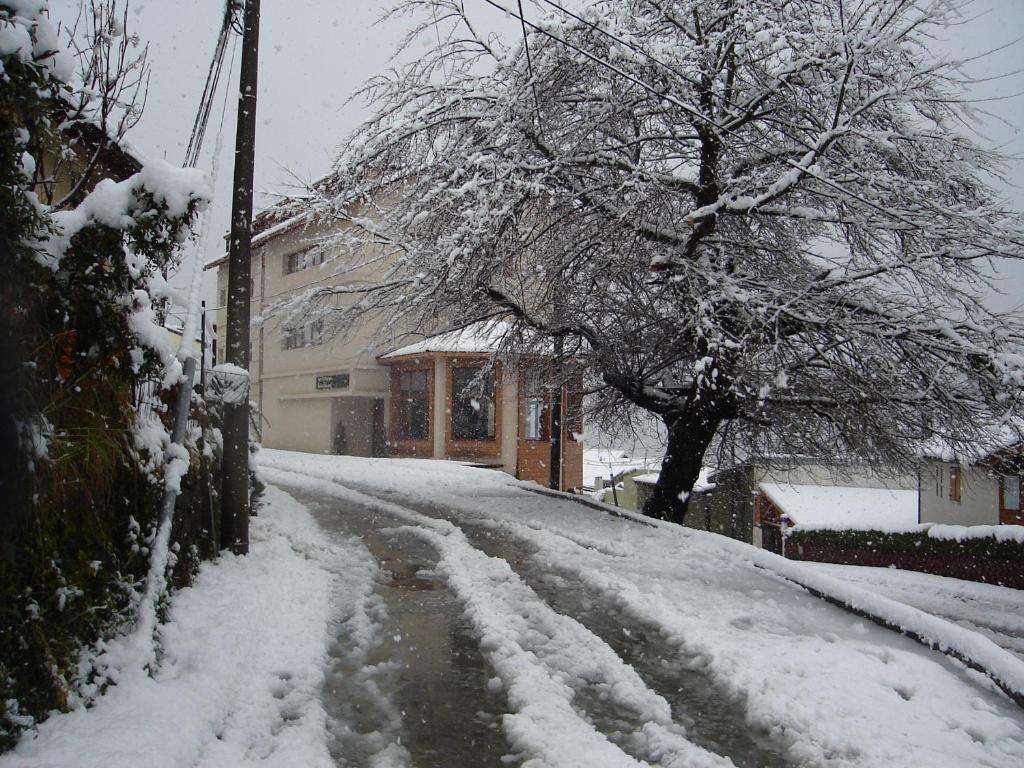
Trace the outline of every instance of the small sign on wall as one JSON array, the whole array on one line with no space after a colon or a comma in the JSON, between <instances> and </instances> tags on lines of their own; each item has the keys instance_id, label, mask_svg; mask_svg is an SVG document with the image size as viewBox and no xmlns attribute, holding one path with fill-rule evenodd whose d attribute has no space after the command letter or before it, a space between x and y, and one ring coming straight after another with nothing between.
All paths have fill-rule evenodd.
<instances>
[{"instance_id":1,"label":"small sign on wall","mask_svg":"<svg viewBox=\"0 0 1024 768\"><path fill-rule=\"evenodd\" d=\"M316 390L322 390L343 389L349 387L350 378L348 373L339 373L341 374L322 375L316 376Z\"/></svg>"}]
</instances>

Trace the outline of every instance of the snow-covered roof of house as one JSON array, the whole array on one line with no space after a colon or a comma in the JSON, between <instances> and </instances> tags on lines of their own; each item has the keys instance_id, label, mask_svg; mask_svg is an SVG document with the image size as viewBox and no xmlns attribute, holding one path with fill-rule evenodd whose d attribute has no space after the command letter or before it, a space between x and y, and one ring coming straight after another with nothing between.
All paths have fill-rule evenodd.
<instances>
[{"instance_id":1,"label":"snow-covered roof of house","mask_svg":"<svg viewBox=\"0 0 1024 768\"><path fill-rule=\"evenodd\" d=\"M425 338L421 341L410 344L380 356L380 359L384 360L410 356L419 354L455 352L472 353L492 353L498 350L501 340L508 331L509 327L507 323L495 321L476 323L463 328Z\"/></svg>"},{"instance_id":2,"label":"snow-covered roof of house","mask_svg":"<svg viewBox=\"0 0 1024 768\"><path fill-rule=\"evenodd\" d=\"M264 221L259 218L265 214L276 209L268 209L258 214L253 223L254 231L251 240L250 246L254 248L263 242L303 224L312 222L312 211L301 212L276 219L268 217ZM226 253L203 266L204 271L218 267L227 262L230 254Z\"/></svg>"},{"instance_id":3,"label":"snow-covered roof of house","mask_svg":"<svg viewBox=\"0 0 1024 768\"><path fill-rule=\"evenodd\" d=\"M109 165L116 166L114 170L118 170L126 177L140 171L148 159L145 153L123 137L112 135L95 118L85 118L78 116L71 120L63 121L78 109L62 96L60 100L64 111L60 131L70 138L81 140L91 149L100 151L102 160Z\"/></svg>"},{"instance_id":4,"label":"snow-covered roof of house","mask_svg":"<svg viewBox=\"0 0 1024 768\"><path fill-rule=\"evenodd\" d=\"M794 525L801 528L823 530L871 530L896 531L916 529L918 525L918 491L870 487L856 487L813 485L796 485L765 482L759 484L759 488Z\"/></svg>"},{"instance_id":5,"label":"snow-covered roof of house","mask_svg":"<svg viewBox=\"0 0 1024 768\"><path fill-rule=\"evenodd\" d=\"M252 235L251 246L253 247L302 225L310 224L314 220L312 206L311 195L301 192L294 192L288 195L283 196L272 205L255 214L252 221ZM324 197L331 197L339 193L339 185L344 183L335 172L331 172L313 182L311 186L316 193ZM203 269L208 270L225 264L229 258L227 253L206 264Z\"/></svg>"},{"instance_id":6,"label":"snow-covered roof of house","mask_svg":"<svg viewBox=\"0 0 1024 768\"><path fill-rule=\"evenodd\" d=\"M583 453L583 487L593 488L597 477L607 478L610 474L616 477L623 473L656 467L661 463L661 457L639 456L629 456L626 451L606 449L585 449Z\"/></svg>"},{"instance_id":7,"label":"snow-covered roof of house","mask_svg":"<svg viewBox=\"0 0 1024 768\"><path fill-rule=\"evenodd\" d=\"M709 479L713 472L712 468L702 467L692 489L692 493L700 493L715 489L715 484ZM634 476L632 480L636 483L653 485L656 484L660 476L660 471L642 475Z\"/></svg>"}]
</instances>

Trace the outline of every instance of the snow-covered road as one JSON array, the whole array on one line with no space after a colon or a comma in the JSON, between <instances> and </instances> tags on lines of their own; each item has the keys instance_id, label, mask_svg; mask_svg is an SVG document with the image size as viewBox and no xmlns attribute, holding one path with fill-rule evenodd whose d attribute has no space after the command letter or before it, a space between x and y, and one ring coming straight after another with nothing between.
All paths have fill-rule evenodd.
<instances>
[{"instance_id":1,"label":"snow-covered road","mask_svg":"<svg viewBox=\"0 0 1024 768\"><path fill-rule=\"evenodd\" d=\"M461 764L493 765L504 752L538 766L634 766L641 765L1018 766L1024 761L1024 715L987 678L908 639L827 604L765 568L731 544L701 532L643 526L564 500L537 495L503 474L437 462L352 459L264 451L260 463L267 479L301 495L321 520L367 519L393 550L412 545L420 568L411 573L406 557L391 555L398 579L421 579L431 584L424 592L444 591L460 607L466 623L448 631L447 647L469 655L476 684L457 688L464 728L471 741L489 740L485 758ZM374 743L400 764L430 765L431 732L450 731L452 715L431 725L432 704L410 717L408 693L401 690L407 633L390 634L390 657L376 662L399 670L390 683L383 675L370 686L383 709L401 713L389 733L373 732ZM457 752L449 752L448 765L460 764ZM349 534L353 523L338 523Z\"/></svg>"},{"instance_id":2,"label":"snow-covered road","mask_svg":"<svg viewBox=\"0 0 1024 768\"><path fill-rule=\"evenodd\" d=\"M260 471L270 483L265 510L254 520L252 554L205 564L194 586L175 595L168 623L160 627L161 665L151 677L124 664L118 640L106 649L119 682L91 708L52 717L0 760L0 768L136 768L312 768L335 765L393 768L512 766L566 768L746 766L822 766L845 768L1016 768L1024 763L1024 713L985 674L812 596L795 579L967 651L1019 686L1024 677L1024 662L978 633L882 598L801 563L793 563L712 534L612 516L565 498L541 495L504 474L441 462L317 456L267 450L260 454ZM919 607L960 620L953 601L934 591Z\"/></svg>"},{"instance_id":3,"label":"snow-covered road","mask_svg":"<svg viewBox=\"0 0 1024 768\"><path fill-rule=\"evenodd\" d=\"M116 683L90 707L52 716L22 739L14 751L0 756L0 768L254 768L329 768L334 765L325 737L328 716L321 702L330 637L338 635L341 624L352 646L369 644L367 608L371 606L377 566L358 540L325 536L307 511L283 492L270 487L263 512L251 522L251 555L243 558L224 553L215 562L204 564L193 586L175 593L168 621L159 628L159 668L150 676L135 665L131 636L113 639L101 650Z\"/></svg>"}]
</instances>

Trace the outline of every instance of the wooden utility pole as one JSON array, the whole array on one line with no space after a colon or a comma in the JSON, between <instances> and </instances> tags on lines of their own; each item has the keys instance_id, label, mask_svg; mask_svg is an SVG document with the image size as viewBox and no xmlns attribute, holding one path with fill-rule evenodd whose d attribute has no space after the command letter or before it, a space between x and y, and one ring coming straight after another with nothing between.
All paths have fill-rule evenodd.
<instances>
[{"instance_id":1,"label":"wooden utility pole","mask_svg":"<svg viewBox=\"0 0 1024 768\"><path fill-rule=\"evenodd\" d=\"M228 267L228 289L225 361L248 371L250 363L251 238L255 134L256 130L258 39L259 23L259 0L245 0L235 153L232 209ZM247 554L249 547L249 433L250 415L247 386L242 402L224 402L223 407L223 431L224 447L223 462L221 546L237 554Z\"/></svg>"}]
</instances>

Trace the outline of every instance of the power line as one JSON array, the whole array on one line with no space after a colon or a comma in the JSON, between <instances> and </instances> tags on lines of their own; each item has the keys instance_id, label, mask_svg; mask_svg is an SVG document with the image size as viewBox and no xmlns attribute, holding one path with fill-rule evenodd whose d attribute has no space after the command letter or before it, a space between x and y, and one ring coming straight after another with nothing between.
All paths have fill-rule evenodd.
<instances>
[{"instance_id":1,"label":"power line","mask_svg":"<svg viewBox=\"0 0 1024 768\"><path fill-rule=\"evenodd\" d=\"M700 87L700 83L689 76L656 57L652 54L593 23L566 8L553 0L539 0L553 7L559 11L630 50L641 55L692 85ZM712 96L721 100L725 98L712 92ZM522 8L520 3L520 14L522 14Z\"/></svg>"},{"instance_id":2,"label":"power line","mask_svg":"<svg viewBox=\"0 0 1024 768\"><path fill-rule=\"evenodd\" d=\"M654 95L667 101L678 107L688 114L724 132L728 130L724 127L719 125L715 121L689 105L685 104L669 94L659 90L596 55L532 22L526 20L524 16L516 13L493 0L482 0L487 4L521 21L522 24L547 37L563 45L576 51L594 63L611 71Z\"/></svg>"},{"instance_id":3,"label":"power line","mask_svg":"<svg viewBox=\"0 0 1024 768\"><path fill-rule=\"evenodd\" d=\"M531 88L535 104L535 113L538 125L538 131L542 128L541 123L540 106L536 90L536 80L534 75L527 31L522 5L522 0L517 0L521 25L522 36Z\"/></svg>"},{"instance_id":4,"label":"power line","mask_svg":"<svg viewBox=\"0 0 1024 768\"><path fill-rule=\"evenodd\" d=\"M238 0L225 0L225 7L221 27L209 69L187 149L184 163L185 167L193 167L197 165L220 79L228 40L233 29L235 13L238 7Z\"/></svg>"}]
</instances>

